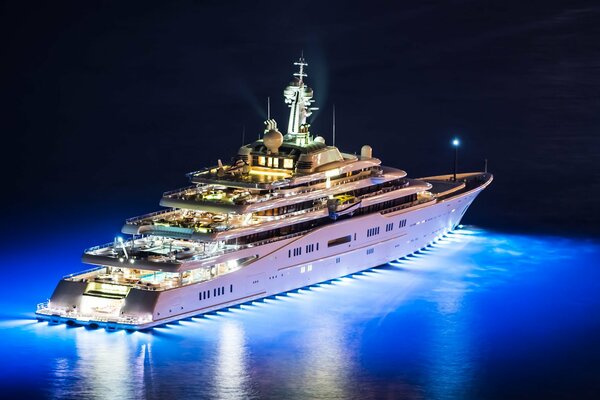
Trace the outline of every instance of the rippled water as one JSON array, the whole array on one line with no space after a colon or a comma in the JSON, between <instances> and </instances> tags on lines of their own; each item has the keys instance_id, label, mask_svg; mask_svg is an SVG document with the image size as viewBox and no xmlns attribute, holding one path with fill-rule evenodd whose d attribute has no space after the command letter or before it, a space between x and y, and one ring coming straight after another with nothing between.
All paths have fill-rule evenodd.
<instances>
[{"instance_id":1,"label":"rippled water","mask_svg":"<svg viewBox=\"0 0 600 400\"><path fill-rule=\"evenodd\" d=\"M459 230L419 254L350 277L199 318L194 318L142 333L110 332L36 322L31 313L23 317L10 312L35 306L22 303L33 295L30 291L11 300L3 300L5 315L0 321L1 386L4 394L56 398L314 398L412 398L416 399L569 397L594 398L600 391L600 383L595 379L600 371L600 301L599 240L506 234L472 227Z\"/></svg>"}]
</instances>

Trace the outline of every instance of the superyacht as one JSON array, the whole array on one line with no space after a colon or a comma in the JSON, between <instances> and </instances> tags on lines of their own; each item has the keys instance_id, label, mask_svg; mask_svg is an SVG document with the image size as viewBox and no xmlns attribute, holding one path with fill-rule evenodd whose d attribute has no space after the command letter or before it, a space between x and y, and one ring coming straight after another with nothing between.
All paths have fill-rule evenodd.
<instances>
[{"instance_id":1,"label":"superyacht","mask_svg":"<svg viewBox=\"0 0 600 400\"><path fill-rule=\"evenodd\" d=\"M290 112L286 132L282 134L275 119L268 119L260 139L241 146L230 164L218 160L217 165L187 174L192 186L164 193L160 201L162 210L126 220L122 228L124 236L84 251L82 261L93 268L63 277L58 283L49 301L37 305L37 320L111 329L140 330L238 305L373 268L420 250L454 229L478 194L491 183L493 176L485 172L451 174L415 179L408 178L406 171L382 165L369 145L363 145L358 154L343 152L320 136L311 134L308 118L314 110L313 90L305 83L307 63L302 58L294 64L299 68L282 94Z\"/></svg>"}]
</instances>

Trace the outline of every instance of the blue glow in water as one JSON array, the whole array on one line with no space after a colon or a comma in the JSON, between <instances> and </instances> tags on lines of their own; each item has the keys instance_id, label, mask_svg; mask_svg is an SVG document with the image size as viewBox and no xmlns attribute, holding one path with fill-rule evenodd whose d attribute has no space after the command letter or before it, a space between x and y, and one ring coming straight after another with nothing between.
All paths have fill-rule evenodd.
<instances>
[{"instance_id":1,"label":"blue glow in water","mask_svg":"<svg viewBox=\"0 0 600 400\"><path fill-rule=\"evenodd\" d=\"M33 320L32 307L50 293L65 266L59 264L60 254L41 252L40 258L19 264L20 272L7 270L4 277L12 283L0 302L4 316L0 321L1 382L3 393L56 398L136 398L140 397L247 398L257 397L280 398L504 398L567 397L577 391L579 399L600 391L596 378L600 357L600 272L598 268L600 241L505 234L468 227L450 235L418 253L376 269L198 318L193 318L142 333L111 332L38 323Z\"/></svg>"}]
</instances>

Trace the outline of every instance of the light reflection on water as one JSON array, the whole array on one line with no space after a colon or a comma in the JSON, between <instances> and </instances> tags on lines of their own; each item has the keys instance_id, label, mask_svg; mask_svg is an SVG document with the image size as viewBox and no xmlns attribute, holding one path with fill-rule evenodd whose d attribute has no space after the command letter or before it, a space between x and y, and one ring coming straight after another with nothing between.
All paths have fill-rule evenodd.
<instances>
[{"instance_id":1,"label":"light reflection on water","mask_svg":"<svg viewBox=\"0 0 600 400\"><path fill-rule=\"evenodd\" d=\"M0 319L0 339L15 346L2 346L0 355L5 360L2 386L9 390L55 398L77 397L92 398L265 398L471 398L494 397L485 391L503 377L528 373L527 360L538 352L555 351L567 331L570 335L599 327L600 303L597 298L599 272L590 264L600 253L599 242L549 237L509 235L472 228L459 230L417 254L373 270L199 318L193 318L143 333L112 332L55 326L18 319ZM555 373L549 362L547 374Z\"/></svg>"},{"instance_id":2,"label":"light reflection on water","mask_svg":"<svg viewBox=\"0 0 600 400\"><path fill-rule=\"evenodd\" d=\"M249 397L250 393L248 386L249 382L247 363L246 347L243 327L238 321L227 319L222 322L219 334L220 339L218 346L217 366L215 376L216 392L217 398L238 399L244 399Z\"/></svg>"}]
</instances>

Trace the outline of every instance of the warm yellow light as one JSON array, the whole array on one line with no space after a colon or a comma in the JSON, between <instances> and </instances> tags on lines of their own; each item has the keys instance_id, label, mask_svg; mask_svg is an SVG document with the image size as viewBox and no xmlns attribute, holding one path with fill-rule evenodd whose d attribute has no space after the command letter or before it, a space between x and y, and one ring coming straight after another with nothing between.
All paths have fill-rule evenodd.
<instances>
[{"instance_id":1,"label":"warm yellow light","mask_svg":"<svg viewBox=\"0 0 600 400\"><path fill-rule=\"evenodd\" d=\"M283 171L277 171L271 170L273 171L268 171L252 169L250 172L251 175L271 176L278 177L288 177L291 175L287 172Z\"/></svg>"},{"instance_id":2,"label":"warm yellow light","mask_svg":"<svg viewBox=\"0 0 600 400\"><path fill-rule=\"evenodd\" d=\"M340 169L338 168L334 168L336 169L329 170L325 172L325 176L329 178L329 177L333 177L340 174Z\"/></svg>"},{"instance_id":3,"label":"warm yellow light","mask_svg":"<svg viewBox=\"0 0 600 400\"><path fill-rule=\"evenodd\" d=\"M258 159L258 163L259 165L263 165L264 167L265 163L266 165L265 158L264 156L259 156Z\"/></svg>"},{"instance_id":4,"label":"warm yellow light","mask_svg":"<svg viewBox=\"0 0 600 400\"><path fill-rule=\"evenodd\" d=\"M288 169L292 169L293 167L293 159L284 159L283 162L283 167Z\"/></svg>"}]
</instances>

